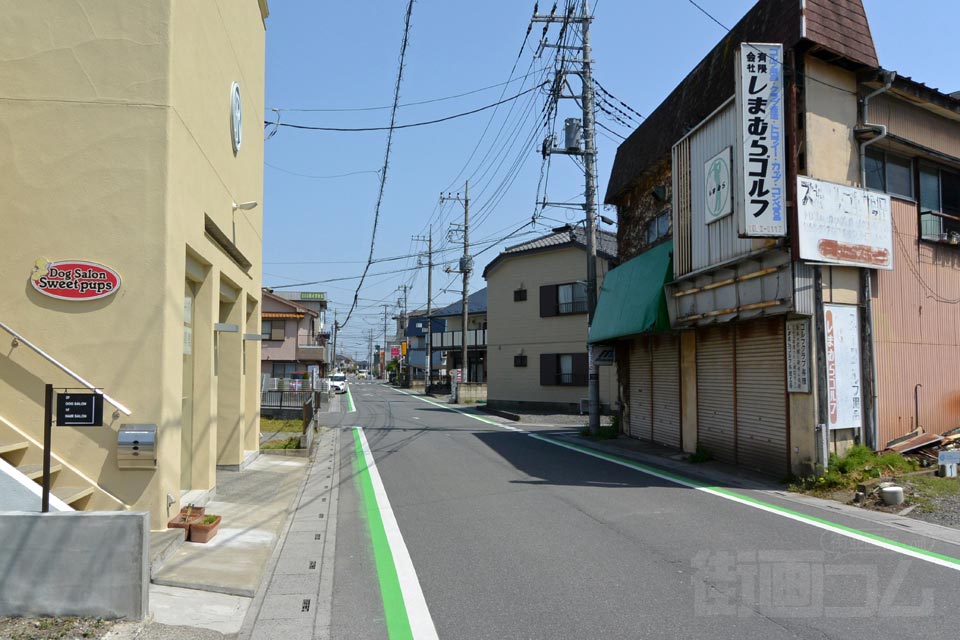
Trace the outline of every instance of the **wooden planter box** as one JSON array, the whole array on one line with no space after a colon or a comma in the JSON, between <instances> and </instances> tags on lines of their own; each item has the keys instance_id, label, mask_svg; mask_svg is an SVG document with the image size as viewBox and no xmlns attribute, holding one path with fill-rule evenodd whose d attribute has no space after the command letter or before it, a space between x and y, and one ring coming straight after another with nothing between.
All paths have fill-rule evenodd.
<instances>
[{"instance_id":1,"label":"wooden planter box","mask_svg":"<svg viewBox=\"0 0 960 640\"><path fill-rule=\"evenodd\" d=\"M206 543L216 535L219 526L221 522L221 516L216 515L214 521L210 524L203 524L203 520L201 517L196 521L190 523L189 530L189 541L197 543Z\"/></svg>"}]
</instances>

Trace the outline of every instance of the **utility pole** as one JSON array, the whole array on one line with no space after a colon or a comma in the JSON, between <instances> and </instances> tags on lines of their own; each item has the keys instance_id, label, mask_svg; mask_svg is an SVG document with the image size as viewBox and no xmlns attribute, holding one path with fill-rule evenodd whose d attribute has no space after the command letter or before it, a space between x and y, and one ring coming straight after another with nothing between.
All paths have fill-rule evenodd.
<instances>
[{"instance_id":1,"label":"utility pole","mask_svg":"<svg viewBox=\"0 0 960 640\"><path fill-rule=\"evenodd\" d=\"M461 332L462 350L462 382L469 382L468 346L467 342L469 314L468 304L469 286L469 277L472 270L472 258L469 254L469 181L466 181L464 195L462 199L458 196L441 197L441 203L445 200L456 200L462 203L464 208L463 237L463 254L460 260L459 271L462 275L463 282L462 299L462 328Z\"/></svg>"},{"instance_id":2,"label":"utility pole","mask_svg":"<svg viewBox=\"0 0 960 640\"><path fill-rule=\"evenodd\" d=\"M332 369L332 373L336 373L337 369L337 337L338 331L337 312L335 308L334 313L333 336L333 352Z\"/></svg>"},{"instance_id":3,"label":"utility pole","mask_svg":"<svg viewBox=\"0 0 960 640\"><path fill-rule=\"evenodd\" d=\"M425 350L425 393L432 383L432 271L433 267L432 240L432 224L426 239L421 236L415 236L412 240L422 242L426 240L428 244L427 302L426 319L427 317L427 326Z\"/></svg>"},{"instance_id":4,"label":"utility pole","mask_svg":"<svg viewBox=\"0 0 960 640\"><path fill-rule=\"evenodd\" d=\"M407 326L407 305L408 299L407 297L409 286L405 284L400 286L403 293L403 299L397 302L401 305L399 338L401 343L400 365L398 368L398 376L403 384L405 368L409 374L408 355L404 354L402 345L406 340L405 334Z\"/></svg>"},{"instance_id":5,"label":"utility pole","mask_svg":"<svg viewBox=\"0 0 960 640\"><path fill-rule=\"evenodd\" d=\"M584 149L580 151L578 142L575 146L567 140L564 149L554 149L552 143L544 146L544 153L561 153L583 156L585 172L585 229L587 253L587 302L588 314L587 329L588 339L597 303L597 274L596 219L597 215L596 192L596 175L595 110L595 96L593 83L589 28L592 18L589 12L589 0L582 0L580 16L575 16L571 11L561 17L552 12L548 15L534 14L533 22L555 23L580 23L582 36L581 57L581 69L577 72L569 72L580 76L582 88L581 95ZM599 379L598 370L593 358L593 350L587 342L588 368L589 426L591 434L595 435L599 432L600 418ZM577 98L577 96L562 96L563 82L555 82L555 98L566 97Z\"/></svg>"},{"instance_id":6,"label":"utility pole","mask_svg":"<svg viewBox=\"0 0 960 640\"><path fill-rule=\"evenodd\" d=\"M383 332L384 336L383 343L383 350L381 360L381 375L382 379L386 380L386 366L387 342L387 321L389 305L387 304L381 304L384 310L383 320L384 324Z\"/></svg>"},{"instance_id":7,"label":"utility pole","mask_svg":"<svg viewBox=\"0 0 960 640\"><path fill-rule=\"evenodd\" d=\"M366 368L368 372L368 374L372 374L373 370L373 331L371 328L368 332L368 347L367 351L368 359Z\"/></svg>"}]
</instances>

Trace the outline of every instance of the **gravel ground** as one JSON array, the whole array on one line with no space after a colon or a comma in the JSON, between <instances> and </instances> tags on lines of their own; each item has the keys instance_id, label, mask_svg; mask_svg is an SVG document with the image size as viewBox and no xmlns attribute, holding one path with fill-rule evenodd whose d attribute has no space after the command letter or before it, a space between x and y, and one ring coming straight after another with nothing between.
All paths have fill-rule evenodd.
<instances>
[{"instance_id":1,"label":"gravel ground","mask_svg":"<svg viewBox=\"0 0 960 640\"><path fill-rule=\"evenodd\" d=\"M129 622L105 620L92 618L59 617L55 618L0 618L0 640L80 640L84 639L97 640L220 640L226 638L236 638L236 634L226 635L211 630L192 627L166 625L150 622Z\"/></svg>"}]
</instances>

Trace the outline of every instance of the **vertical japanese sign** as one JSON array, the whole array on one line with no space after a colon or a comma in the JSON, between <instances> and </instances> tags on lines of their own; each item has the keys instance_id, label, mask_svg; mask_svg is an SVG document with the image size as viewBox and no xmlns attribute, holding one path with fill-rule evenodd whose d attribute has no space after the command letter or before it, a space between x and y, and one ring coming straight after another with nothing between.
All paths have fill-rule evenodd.
<instances>
[{"instance_id":1,"label":"vertical japanese sign","mask_svg":"<svg viewBox=\"0 0 960 640\"><path fill-rule=\"evenodd\" d=\"M824 305L824 327L825 337L827 398L828 408L828 425L830 429L862 428L862 401L860 371L860 340L857 307L850 305Z\"/></svg>"},{"instance_id":2,"label":"vertical japanese sign","mask_svg":"<svg viewBox=\"0 0 960 640\"><path fill-rule=\"evenodd\" d=\"M736 100L738 116L738 142L740 146L738 173L742 178L742 204L738 212L740 233L745 236L785 236L787 232L784 147L786 143L783 122L783 93L782 44L742 43L740 49L740 60L737 69Z\"/></svg>"},{"instance_id":3,"label":"vertical japanese sign","mask_svg":"<svg viewBox=\"0 0 960 640\"><path fill-rule=\"evenodd\" d=\"M787 387L789 393L810 393L810 356L809 323L807 319L786 320Z\"/></svg>"}]
</instances>

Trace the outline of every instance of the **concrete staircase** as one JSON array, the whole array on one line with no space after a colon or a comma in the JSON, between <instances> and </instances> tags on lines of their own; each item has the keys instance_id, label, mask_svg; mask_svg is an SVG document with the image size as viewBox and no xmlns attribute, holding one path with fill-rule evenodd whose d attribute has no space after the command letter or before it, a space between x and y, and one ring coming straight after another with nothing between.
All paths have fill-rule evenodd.
<instances>
[{"instance_id":1,"label":"concrete staircase","mask_svg":"<svg viewBox=\"0 0 960 640\"><path fill-rule=\"evenodd\" d=\"M74 510L104 509L111 510L124 508L123 504L56 456L51 457L51 493ZM42 460L42 444L36 442L0 419L0 458L14 468L11 473L17 473L41 486L43 477ZM0 494L0 512L11 507L4 504L4 496Z\"/></svg>"}]
</instances>

